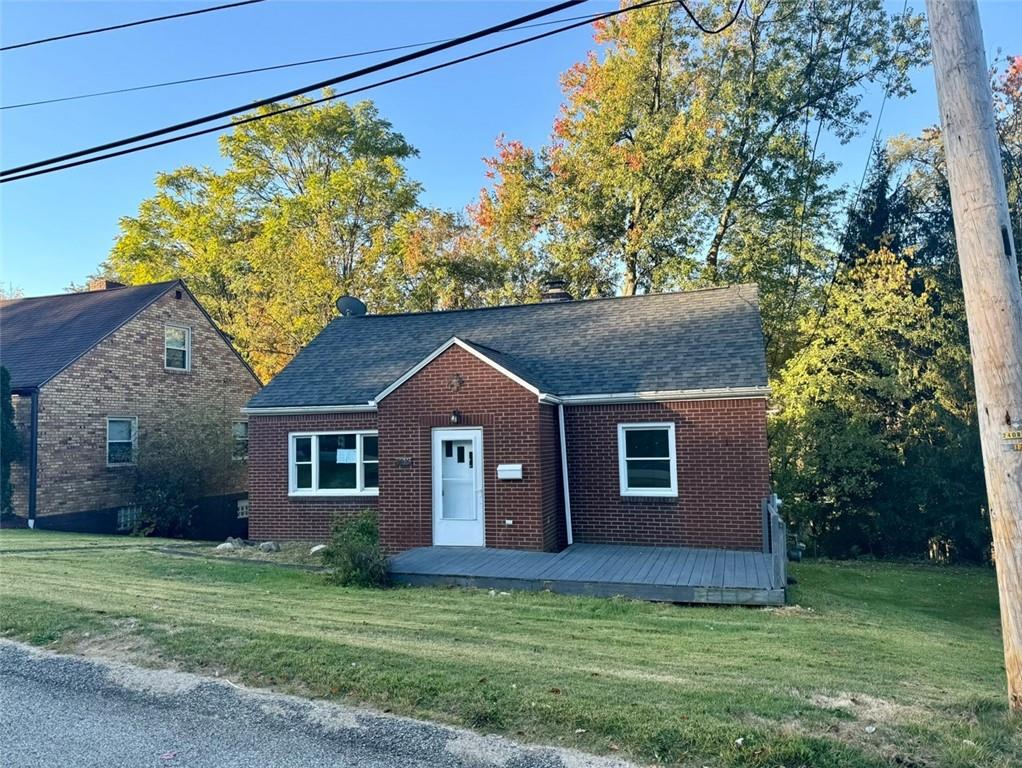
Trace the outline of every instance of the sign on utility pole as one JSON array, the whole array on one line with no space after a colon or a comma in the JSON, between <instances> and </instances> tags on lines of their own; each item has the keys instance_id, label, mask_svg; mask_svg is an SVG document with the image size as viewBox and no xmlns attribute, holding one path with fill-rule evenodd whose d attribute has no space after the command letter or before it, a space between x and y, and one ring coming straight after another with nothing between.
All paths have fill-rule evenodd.
<instances>
[{"instance_id":1,"label":"sign on utility pole","mask_svg":"<svg viewBox=\"0 0 1022 768\"><path fill-rule=\"evenodd\" d=\"M1013 242L988 72L976 0L927 0L935 77L969 329L987 491L997 573L1010 708L1022 710L1022 292Z\"/></svg>"}]
</instances>

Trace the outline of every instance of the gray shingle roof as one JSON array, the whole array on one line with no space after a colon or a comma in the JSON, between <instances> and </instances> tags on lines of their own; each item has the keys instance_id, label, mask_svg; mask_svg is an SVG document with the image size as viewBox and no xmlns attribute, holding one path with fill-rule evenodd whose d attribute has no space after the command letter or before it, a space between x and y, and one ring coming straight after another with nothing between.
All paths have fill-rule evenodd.
<instances>
[{"instance_id":1,"label":"gray shingle roof","mask_svg":"<svg viewBox=\"0 0 1022 768\"><path fill-rule=\"evenodd\" d=\"M174 281L105 290L21 299L5 303L0 308L0 363L10 371L12 390L41 386L180 281Z\"/></svg>"},{"instance_id":2,"label":"gray shingle roof","mask_svg":"<svg viewBox=\"0 0 1022 768\"><path fill-rule=\"evenodd\" d=\"M366 403L452 337L460 338L548 394L564 396L767 386L767 375L757 289L753 284L688 292L443 312L337 317L286 368L249 402L249 407L281 407L355 405Z\"/></svg>"}]
</instances>

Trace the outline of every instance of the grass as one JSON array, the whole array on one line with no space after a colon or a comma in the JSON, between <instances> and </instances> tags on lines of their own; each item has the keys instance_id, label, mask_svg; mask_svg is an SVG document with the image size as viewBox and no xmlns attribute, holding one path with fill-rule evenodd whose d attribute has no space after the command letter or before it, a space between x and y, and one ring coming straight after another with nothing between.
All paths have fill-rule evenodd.
<instances>
[{"instance_id":1,"label":"grass","mask_svg":"<svg viewBox=\"0 0 1022 768\"><path fill-rule=\"evenodd\" d=\"M63 534L2 530L0 537L0 629L6 636L71 651L89 649L128 655L138 663L220 673L236 681L319 697L367 703L382 709L595 752L615 752L643 762L699 766L810 766L814 768L884 766L1002 768L1022 764L1022 720L1007 715L994 576L990 570L901 564L815 562L796 565L791 607L780 609L688 607L530 593L491 596L487 591L448 589L362 590L329 586L320 574L222 559L181 557L154 551L146 540L95 551L72 548Z\"/></svg>"}]
</instances>

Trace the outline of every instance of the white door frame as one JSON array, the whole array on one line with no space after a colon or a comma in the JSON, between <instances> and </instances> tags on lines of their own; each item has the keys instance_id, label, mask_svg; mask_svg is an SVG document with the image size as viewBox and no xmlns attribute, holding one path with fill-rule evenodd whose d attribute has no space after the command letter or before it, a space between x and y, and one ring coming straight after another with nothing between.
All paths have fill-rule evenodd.
<instances>
[{"instance_id":1,"label":"white door frame","mask_svg":"<svg viewBox=\"0 0 1022 768\"><path fill-rule=\"evenodd\" d=\"M432 521L434 545L485 546L485 521L482 431L481 427L460 428L434 428L432 432L431 450L432 462L432 490L433 508ZM443 440L471 440L474 457L474 496L477 514L476 520L446 520L442 518L443 504L442 471L442 444ZM443 531L438 530L442 527L450 529L452 525L463 529L455 542L450 541L450 536L445 536ZM443 543L438 542L438 538L445 539ZM438 531L442 534L438 537Z\"/></svg>"}]
</instances>

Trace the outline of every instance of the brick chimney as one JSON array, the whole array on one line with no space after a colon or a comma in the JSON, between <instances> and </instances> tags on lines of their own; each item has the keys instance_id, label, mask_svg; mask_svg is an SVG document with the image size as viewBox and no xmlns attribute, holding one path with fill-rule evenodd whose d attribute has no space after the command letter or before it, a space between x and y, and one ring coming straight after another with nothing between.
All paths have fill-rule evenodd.
<instances>
[{"instance_id":1,"label":"brick chimney","mask_svg":"<svg viewBox=\"0 0 1022 768\"><path fill-rule=\"evenodd\" d=\"M125 287L124 284L104 278L93 278L88 281L87 288L89 292L102 291Z\"/></svg>"}]
</instances>

